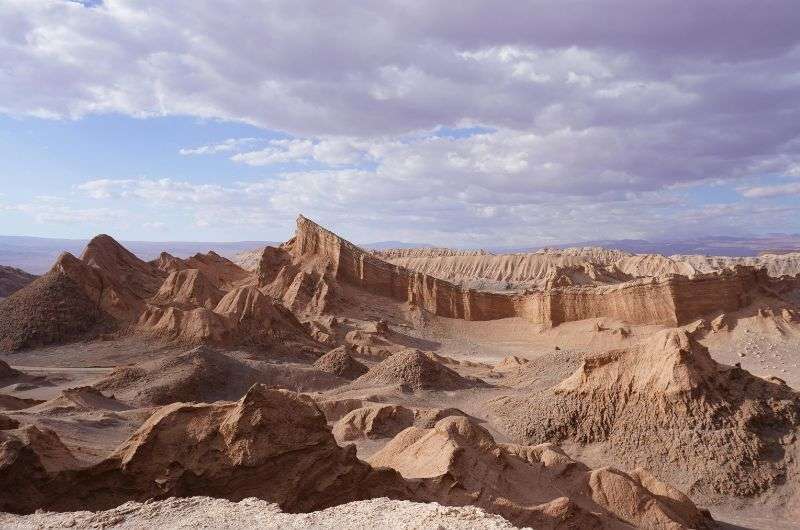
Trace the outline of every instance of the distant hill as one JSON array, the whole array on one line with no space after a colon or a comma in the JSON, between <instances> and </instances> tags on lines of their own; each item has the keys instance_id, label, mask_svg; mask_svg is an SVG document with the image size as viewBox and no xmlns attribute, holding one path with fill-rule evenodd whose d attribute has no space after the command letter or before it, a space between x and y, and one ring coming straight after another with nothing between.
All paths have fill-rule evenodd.
<instances>
[{"instance_id":1,"label":"distant hill","mask_svg":"<svg viewBox=\"0 0 800 530\"><path fill-rule=\"evenodd\" d=\"M735 257L754 256L769 253L786 253L800 251L800 234L771 234L757 237L712 236L693 239L655 241L639 239L582 241L542 246L488 246L483 249L495 253L533 252L544 248L601 247L639 254L688 255L731 256ZM61 239L18 236L0 236L0 265L15 267L34 274L41 274L47 271L62 251L68 251L79 256L89 239ZM263 247L280 243L265 241L218 242L163 242L121 241L123 245L142 259L149 260L156 258L161 251L166 251L178 257L186 257L211 250L230 259L254 250L259 252ZM359 244L363 248L370 250L436 248L432 244L395 241L391 240Z\"/></svg>"},{"instance_id":2,"label":"distant hill","mask_svg":"<svg viewBox=\"0 0 800 530\"><path fill-rule=\"evenodd\" d=\"M8 296L34 280L36 276L19 269L0 265L0 299Z\"/></svg>"},{"instance_id":3,"label":"distant hill","mask_svg":"<svg viewBox=\"0 0 800 530\"><path fill-rule=\"evenodd\" d=\"M61 252L68 251L77 256L81 254L90 239L62 239L19 236L0 236L0 265L15 267L34 274L41 274L49 270ZM215 242L162 242L122 241L123 245L143 260L154 260L163 250L178 257L188 257L194 254L211 250L225 257L232 257L244 251L275 244L267 241Z\"/></svg>"}]
</instances>

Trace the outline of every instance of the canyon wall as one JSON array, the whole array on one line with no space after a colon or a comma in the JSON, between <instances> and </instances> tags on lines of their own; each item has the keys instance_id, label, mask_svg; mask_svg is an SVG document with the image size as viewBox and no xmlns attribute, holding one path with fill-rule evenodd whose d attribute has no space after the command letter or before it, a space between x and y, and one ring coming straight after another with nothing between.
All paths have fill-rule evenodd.
<instances>
[{"instance_id":1,"label":"canyon wall","mask_svg":"<svg viewBox=\"0 0 800 530\"><path fill-rule=\"evenodd\" d=\"M749 292L768 279L765 272L748 267L738 267L715 274L704 274L691 277L667 275L656 278L641 278L609 285L552 287L516 293L488 292L467 289L453 283L382 260L301 216L295 238L286 244L294 262L309 266L339 282L353 285L371 293L414 304L436 315L467 320L489 320L519 316L532 322L554 325L564 322L600 317L606 317L637 324L681 325L715 311L733 311L750 303Z\"/></svg>"}]
</instances>

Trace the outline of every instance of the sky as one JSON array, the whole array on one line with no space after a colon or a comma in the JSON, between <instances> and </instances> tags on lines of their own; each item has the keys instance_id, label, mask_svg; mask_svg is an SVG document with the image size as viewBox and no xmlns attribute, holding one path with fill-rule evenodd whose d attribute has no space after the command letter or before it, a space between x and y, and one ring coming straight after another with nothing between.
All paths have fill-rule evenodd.
<instances>
[{"instance_id":1,"label":"sky","mask_svg":"<svg viewBox=\"0 0 800 530\"><path fill-rule=\"evenodd\" d=\"M800 234L800 14L796 1L532 0L366 0L359 2L332 0L112 0L84 2L61 0L3 0L0 4L0 234L79 238L105 232L124 240L223 241L288 239L299 212L358 242L394 240L452 246L530 246L605 239L670 239L711 235Z\"/></svg>"}]
</instances>

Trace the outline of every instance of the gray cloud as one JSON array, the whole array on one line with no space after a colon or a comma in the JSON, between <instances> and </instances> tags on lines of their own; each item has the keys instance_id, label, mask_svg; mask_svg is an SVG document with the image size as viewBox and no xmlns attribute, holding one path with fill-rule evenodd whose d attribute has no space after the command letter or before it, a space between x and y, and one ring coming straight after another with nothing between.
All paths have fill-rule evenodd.
<instances>
[{"instance_id":1,"label":"gray cloud","mask_svg":"<svg viewBox=\"0 0 800 530\"><path fill-rule=\"evenodd\" d=\"M664 209L685 215L682 226L706 230L727 228L711 210L696 209L675 187L713 182L742 187L744 198L768 198L794 191L793 184L767 187L751 180L765 174L789 174L800 162L800 11L794 1L709 0L687 3L630 0L534 2L466 0L462 2L381 0L354 3L342 0L251 2L116 0L89 9L75 2L8 0L0 5L0 114L57 118L111 112L140 116L184 115L238 120L293 136L252 147L233 139L201 147L186 146L182 154L221 154L243 164L266 166L291 162L319 164L323 169L287 173L264 187L264 198L277 213L310 207L333 219L338 215L362 221L379 216L383 224L399 218L419 229L459 230L478 222L484 231L464 237L486 238L495 226L548 225L542 215L557 215L565 239L602 228L623 236L658 232L664 219L681 221ZM440 126L459 127L483 125L492 131L465 138L439 138L430 133ZM158 193L159 186L128 182L120 193ZM83 191L107 199L112 192L102 186ZM742 215L763 219L753 205L742 205ZM361 211L362 202L383 213ZM638 210L641 221L627 215ZM555 229L541 236L557 237Z\"/></svg>"}]
</instances>

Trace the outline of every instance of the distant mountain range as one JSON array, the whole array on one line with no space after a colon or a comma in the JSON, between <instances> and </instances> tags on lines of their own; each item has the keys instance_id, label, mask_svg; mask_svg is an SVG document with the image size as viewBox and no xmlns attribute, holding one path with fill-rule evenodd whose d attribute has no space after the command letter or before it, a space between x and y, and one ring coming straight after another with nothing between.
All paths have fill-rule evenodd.
<instances>
[{"instance_id":1,"label":"distant mountain range","mask_svg":"<svg viewBox=\"0 0 800 530\"><path fill-rule=\"evenodd\" d=\"M780 253L800 251L800 234L771 234L757 237L736 237L724 236L668 241L633 240L600 240L543 246L513 247L484 247L492 253L532 252L543 248L561 248L594 246L620 250L633 253L690 254L729 256L753 256L765 253ZM0 236L0 265L15 267L34 274L41 274L47 271L62 251L67 251L80 256L89 239L62 239L19 236ZM123 245L142 259L149 260L156 258L160 252L166 251L178 257L188 257L197 253L212 250L225 257L232 258L240 253L279 243L266 241L217 242L186 242L174 241L158 242L136 241L120 241ZM383 241L361 244L364 249L379 250L390 248L430 248L435 246L427 243L412 243L397 241Z\"/></svg>"},{"instance_id":2,"label":"distant mountain range","mask_svg":"<svg viewBox=\"0 0 800 530\"><path fill-rule=\"evenodd\" d=\"M660 254L664 255L689 254L715 256L731 256L735 257L754 256L766 253L784 253L800 251L800 234L769 234L764 236L752 237L713 236L692 239L670 240L643 240L635 239L613 240L598 240L533 247L497 247L485 249L495 253L524 252L534 251L544 248L598 247L614 249L637 254Z\"/></svg>"},{"instance_id":3,"label":"distant mountain range","mask_svg":"<svg viewBox=\"0 0 800 530\"><path fill-rule=\"evenodd\" d=\"M89 240L85 239L60 239L18 236L0 236L0 265L15 267L36 274L42 274L49 269L61 252L67 251L79 257ZM269 245L275 245L275 242L257 241L227 242L163 242L121 241L123 245L143 260L154 260L163 250L181 258L188 257L197 253L212 250L226 257L232 257L241 252Z\"/></svg>"}]
</instances>

